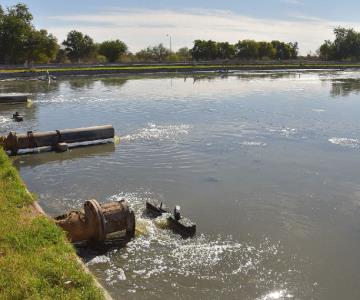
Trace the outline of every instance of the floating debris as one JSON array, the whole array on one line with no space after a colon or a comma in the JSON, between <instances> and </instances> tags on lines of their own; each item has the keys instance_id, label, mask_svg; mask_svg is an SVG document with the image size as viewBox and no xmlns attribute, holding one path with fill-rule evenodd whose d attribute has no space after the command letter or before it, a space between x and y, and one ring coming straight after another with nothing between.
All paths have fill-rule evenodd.
<instances>
[{"instance_id":1,"label":"floating debris","mask_svg":"<svg viewBox=\"0 0 360 300\"><path fill-rule=\"evenodd\" d=\"M168 217L167 220L168 226L177 233L184 237L190 237L196 235L196 224L187 218L183 217L181 214L181 208L177 205L174 209L173 214ZM164 214L170 214L166 207L163 203L156 200L148 200L146 203L146 213L150 216L156 218L161 216Z\"/></svg>"},{"instance_id":2,"label":"floating debris","mask_svg":"<svg viewBox=\"0 0 360 300\"><path fill-rule=\"evenodd\" d=\"M16 122L22 122L23 120L23 116L20 114L18 113L20 112L15 112L12 117Z\"/></svg>"}]
</instances>

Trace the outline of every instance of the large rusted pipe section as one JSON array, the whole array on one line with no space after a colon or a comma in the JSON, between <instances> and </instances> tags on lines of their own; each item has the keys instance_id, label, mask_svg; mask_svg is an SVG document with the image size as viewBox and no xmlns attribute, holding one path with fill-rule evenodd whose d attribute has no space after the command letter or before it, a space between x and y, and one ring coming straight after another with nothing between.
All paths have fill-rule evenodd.
<instances>
[{"instance_id":1,"label":"large rusted pipe section","mask_svg":"<svg viewBox=\"0 0 360 300\"><path fill-rule=\"evenodd\" d=\"M110 241L115 241L121 238L129 239L135 236L135 217L134 212L130 209L125 200L111 202L103 204L99 204L96 200L89 200L84 203L84 211L73 211L68 214L57 217L55 219L56 224L66 231L69 238L73 243L84 242L102 243Z\"/></svg>"},{"instance_id":2,"label":"large rusted pipe section","mask_svg":"<svg viewBox=\"0 0 360 300\"><path fill-rule=\"evenodd\" d=\"M65 146L69 143L78 143L109 139L114 138L115 134L115 131L112 125L105 125L101 126L98 126L82 128L59 130L42 132L34 132L30 131L25 134L16 134L16 132L10 132L7 137L0 137L0 145L7 151L11 151L14 155L21 149L31 149L41 147L50 146L54 149L62 150L60 146Z\"/></svg>"},{"instance_id":3,"label":"large rusted pipe section","mask_svg":"<svg viewBox=\"0 0 360 300\"><path fill-rule=\"evenodd\" d=\"M29 94L13 93L11 94L0 94L0 104L17 103L21 103L28 102Z\"/></svg>"}]
</instances>

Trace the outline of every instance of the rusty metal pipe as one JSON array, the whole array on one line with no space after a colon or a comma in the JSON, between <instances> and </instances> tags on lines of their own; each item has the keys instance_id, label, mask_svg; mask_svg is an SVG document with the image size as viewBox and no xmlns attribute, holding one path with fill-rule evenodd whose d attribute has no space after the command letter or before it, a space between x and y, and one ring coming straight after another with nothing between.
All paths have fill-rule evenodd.
<instances>
[{"instance_id":1,"label":"rusty metal pipe","mask_svg":"<svg viewBox=\"0 0 360 300\"><path fill-rule=\"evenodd\" d=\"M76 211L71 212L68 214L57 217L55 219L56 224L66 231L70 240L73 242L102 242L114 240L114 239L119 237L120 233L125 232L125 237L130 238L134 236L135 232L135 216L133 211L128 206L124 200L107 203L101 205L95 200L89 200L84 203L84 212Z\"/></svg>"},{"instance_id":2,"label":"rusty metal pipe","mask_svg":"<svg viewBox=\"0 0 360 300\"><path fill-rule=\"evenodd\" d=\"M99 140L114 138L115 131L112 125L105 125L101 126L97 126L84 128L69 129L43 132L29 132L25 134L20 134L18 135L14 132L10 132L7 137L0 137L0 145L7 151L11 151L15 153L21 149L29 149L47 146L51 146L53 147L61 143L76 143Z\"/></svg>"}]
</instances>

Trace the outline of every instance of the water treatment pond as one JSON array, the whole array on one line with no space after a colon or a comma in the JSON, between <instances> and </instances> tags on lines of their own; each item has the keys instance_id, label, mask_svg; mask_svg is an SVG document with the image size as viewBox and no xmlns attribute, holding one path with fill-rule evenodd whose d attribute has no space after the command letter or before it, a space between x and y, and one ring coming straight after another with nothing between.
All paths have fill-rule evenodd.
<instances>
[{"instance_id":1,"label":"water treatment pond","mask_svg":"<svg viewBox=\"0 0 360 300\"><path fill-rule=\"evenodd\" d=\"M14 160L30 190L38 194L41 205L47 213L54 216L81 207L85 200L94 198L102 202L126 197L137 214L137 238L122 249L115 249L105 254L85 253L86 264L116 299L360 299L360 259L360 73L353 71L283 71L279 72L235 73L228 76L200 75L194 77L114 78L78 78L58 81L53 83L13 81L0 82L0 92L31 92L35 96L31 105L0 105L1 134L9 131L50 130L107 124L113 124L121 143L74 149L68 152L18 156ZM184 240L164 228L164 220L152 221L141 215L148 198L157 198L172 207L179 203L184 214L198 223L196 238ZM24 123L12 123L11 116L16 110L25 116Z\"/></svg>"}]
</instances>

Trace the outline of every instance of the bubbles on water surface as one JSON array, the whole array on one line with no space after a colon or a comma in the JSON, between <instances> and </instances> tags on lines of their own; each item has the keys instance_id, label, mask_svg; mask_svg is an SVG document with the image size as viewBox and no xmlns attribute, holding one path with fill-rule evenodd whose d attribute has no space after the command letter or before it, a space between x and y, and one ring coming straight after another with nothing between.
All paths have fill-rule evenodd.
<instances>
[{"instance_id":1,"label":"bubbles on water surface","mask_svg":"<svg viewBox=\"0 0 360 300\"><path fill-rule=\"evenodd\" d=\"M136 238L127 244L126 248L113 250L106 254L90 260L87 264L94 269L105 269L105 282L111 286L116 283L124 285L124 295L146 291L160 295L162 289L181 292L182 287L195 288L201 293L208 293L212 287L217 286L220 293L233 293L244 288L252 291L259 297L269 291L278 289L281 297L291 294L287 292L289 277L296 276L296 271L280 258L285 254L279 242L275 243L266 238L261 243L239 242L231 236L216 235L212 236L200 233L194 238L184 239L167 229L166 216L155 219L150 219L143 215L146 198L152 198L152 194L132 193L120 193L113 196L108 200L119 200L125 198L137 215ZM278 294L268 294L261 299L283 299L274 297ZM153 286L154 276L158 285Z\"/></svg>"},{"instance_id":2,"label":"bubbles on water surface","mask_svg":"<svg viewBox=\"0 0 360 300\"><path fill-rule=\"evenodd\" d=\"M10 121L11 121L11 119L3 116L0 116L0 124L4 124Z\"/></svg>"},{"instance_id":3,"label":"bubbles on water surface","mask_svg":"<svg viewBox=\"0 0 360 300\"><path fill-rule=\"evenodd\" d=\"M10 123L12 120L10 118L3 116L0 115L0 132L7 130L10 128Z\"/></svg>"},{"instance_id":4,"label":"bubbles on water surface","mask_svg":"<svg viewBox=\"0 0 360 300\"><path fill-rule=\"evenodd\" d=\"M159 141L166 140L170 140L175 139L179 136L184 135L188 135L191 128L191 126L186 124L174 125L167 125L163 126L154 124L150 122L147 127L136 130L134 133L127 135L120 139L127 142L132 141L140 141L161 140Z\"/></svg>"},{"instance_id":5,"label":"bubbles on water surface","mask_svg":"<svg viewBox=\"0 0 360 300\"><path fill-rule=\"evenodd\" d=\"M277 290L279 291L275 291L271 292L260 298L260 300L274 300L289 299L293 298L293 295L292 295L285 290Z\"/></svg>"},{"instance_id":6,"label":"bubbles on water surface","mask_svg":"<svg viewBox=\"0 0 360 300\"><path fill-rule=\"evenodd\" d=\"M328 140L328 141L333 144L343 146L343 147L354 148L359 149L360 147L360 141L359 139L345 138L333 137Z\"/></svg>"},{"instance_id":7,"label":"bubbles on water surface","mask_svg":"<svg viewBox=\"0 0 360 300\"><path fill-rule=\"evenodd\" d=\"M241 143L241 145L245 146L260 147L264 147L268 145L264 142L252 141L245 141Z\"/></svg>"}]
</instances>

